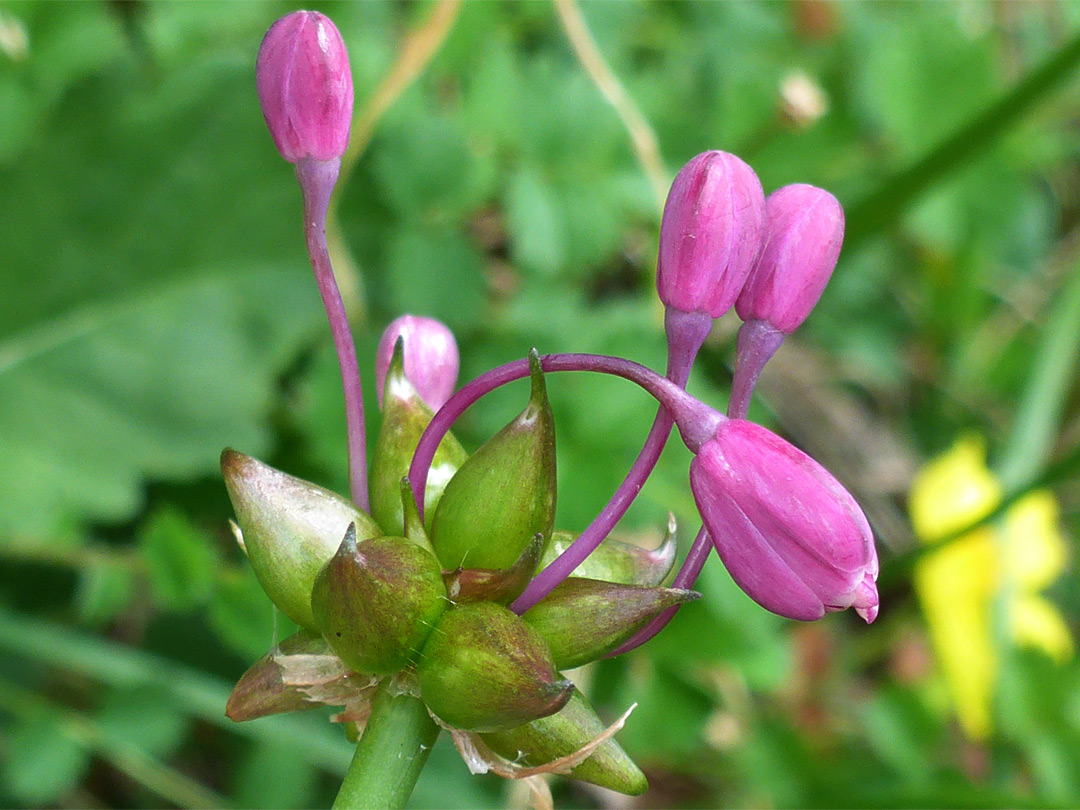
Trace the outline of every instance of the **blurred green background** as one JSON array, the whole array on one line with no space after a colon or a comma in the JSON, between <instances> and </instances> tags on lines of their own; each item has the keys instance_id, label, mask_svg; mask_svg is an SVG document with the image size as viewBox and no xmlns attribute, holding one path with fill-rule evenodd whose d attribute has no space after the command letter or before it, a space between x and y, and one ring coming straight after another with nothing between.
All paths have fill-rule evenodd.
<instances>
[{"instance_id":1,"label":"blurred green background","mask_svg":"<svg viewBox=\"0 0 1080 810\"><path fill-rule=\"evenodd\" d=\"M837 271L816 312L769 366L750 414L814 454L858 496L876 529L883 563L881 619L866 628L849 612L804 626L769 615L744 597L714 558L698 584L705 595L644 649L579 673L607 718L640 703L618 738L649 774L652 790L636 801L557 780L557 807L959 807L1080 805L1080 664L1070 650L1080 622L1080 575L1059 560L1035 586L1057 646L1012 627L1010 571L1052 540L1073 556L1080 525L1080 400L1076 384L1080 306L1080 3L826 3L315 3L338 23L350 51L356 89L355 165L339 189L335 254L352 315L373 419L372 355L381 328L404 310L439 317L457 332L464 380L528 351L602 351L662 367L665 348L653 283L661 195L682 162L710 147L736 152L757 170L767 192L792 181L826 186L846 205L849 235ZM274 151L254 95L254 57L264 30L293 3L24 3L0 2L0 805L72 807L311 807L329 804L352 749L322 711L234 725L223 717L230 684L274 642L274 614L231 539L217 455L227 444L341 492L347 489L340 381L300 234L300 199L291 170ZM1004 506L984 526L1004 560L982 592L961 576L921 590L907 496L917 471L963 438L985 447L1008 504L1040 486L1053 492L1042 525L1006 533ZM559 527L580 531L616 488L649 428L652 401L618 381L563 375L549 383L559 431ZM414 795L415 807L524 807L527 790L494 777L472 776L443 738ZM625 532L655 543L669 508L680 518L684 549L698 526L685 472L689 456L676 440L624 523ZM736 320L719 321L690 389L718 407L726 401ZM467 414L456 433L472 449L519 410L528 386L519 382ZM945 509L964 500L971 471L927 484ZM986 691L984 722L958 721L957 706ZM936 514L954 535L968 517Z\"/></svg>"}]
</instances>

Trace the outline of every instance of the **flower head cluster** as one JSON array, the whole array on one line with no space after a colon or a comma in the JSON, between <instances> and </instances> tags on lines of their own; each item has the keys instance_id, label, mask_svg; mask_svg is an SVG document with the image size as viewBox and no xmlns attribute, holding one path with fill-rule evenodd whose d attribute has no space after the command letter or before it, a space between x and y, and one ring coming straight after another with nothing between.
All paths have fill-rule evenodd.
<instances>
[{"instance_id":1,"label":"flower head cluster","mask_svg":"<svg viewBox=\"0 0 1080 810\"><path fill-rule=\"evenodd\" d=\"M787 186L766 197L754 171L735 155L716 151L699 154L677 174L662 217L657 288L666 310L669 359L666 377L625 359L582 354L538 355L493 369L457 390L458 348L450 329L430 318L404 315L386 327L374 362L381 421L370 466L367 459L361 384L351 335L330 265L324 218L350 128L352 84L342 38L327 17L298 11L275 22L265 37L257 61L258 93L271 134L284 159L294 163L305 199L305 236L343 375L352 491L350 500L228 449L221 466L238 521L237 537L268 597L302 629L245 673L229 701L228 716L244 720L322 703L344 706L339 721L363 720L384 695L408 695L450 731L464 754L503 775L524 776L550 768L627 794L644 791L646 780L562 671L629 649L656 631L679 606L699 596L690 589L713 545L736 582L763 607L793 619L812 620L852 606L868 623L878 614L877 559L870 527L852 496L817 461L744 417L761 366L814 307L836 263L843 231L843 212L831 194L807 185ZM547 397L546 373L589 370L622 376L648 389L662 404L638 460L609 504L580 536L555 530L556 482L555 422ZM674 425L694 454L688 480L705 526L671 587L662 587L675 560L675 526L655 553L608 536L652 470ZM728 417L687 395L684 385L713 320L734 307L743 319ZM449 432L454 421L477 399L508 382L529 377L529 402L517 417L470 455Z\"/></svg>"}]
</instances>

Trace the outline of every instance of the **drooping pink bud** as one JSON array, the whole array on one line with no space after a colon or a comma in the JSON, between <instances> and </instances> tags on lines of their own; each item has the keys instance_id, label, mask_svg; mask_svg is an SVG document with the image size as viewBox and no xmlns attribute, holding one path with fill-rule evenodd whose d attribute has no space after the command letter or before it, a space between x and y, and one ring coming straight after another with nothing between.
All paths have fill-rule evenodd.
<instances>
[{"instance_id":1,"label":"drooping pink bud","mask_svg":"<svg viewBox=\"0 0 1080 810\"><path fill-rule=\"evenodd\" d=\"M438 410L454 392L459 372L459 352L453 333L441 321L421 316L403 315L393 321L386 329L381 337L376 354L376 376L377 394L381 405L386 377L398 337L402 338L404 345L404 369L406 377L426 404L433 410Z\"/></svg>"},{"instance_id":2,"label":"drooping pink bud","mask_svg":"<svg viewBox=\"0 0 1080 810\"><path fill-rule=\"evenodd\" d=\"M280 18L267 32L259 49L256 68L257 91L264 116L275 144L286 161L294 163L306 158L322 161L340 159L347 147L353 107L353 83L346 49L339 31L331 20L316 11L297 11Z\"/></svg>"},{"instance_id":3,"label":"drooping pink bud","mask_svg":"<svg viewBox=\"0 0 1080 810\"><path fill-rule=\"evenodd\" d=\"M790 334L802 324L818 301L836 265L844 235L844 213L837 199L825 190L805 184L792 184L774 191L767 199L764 247L736 302L736 310L743 321L762 320L781 333Z\"/></svg>"},{"instance_id":4,"label":"drooping pink bud","mask_svg":"<svg viewBox=\"0 0 1080 810\"><path fill-rule=\"evenodd\" d=\"M721 422L714 439L702 445L690 467L691 486L701 515L721 558L736 583L754 600L772 612L797 620L815 620L830 612L852 607L868 623L876 619L879 603L876 585L878 563L872 532L859 506L841 484L817 462L765 428L742 419Z\"/></svg>"},{"instance_id":5,"label":"drooping pink bud","mask_svg":"<svg viewBox=\"0 0 1080 810\"><path fill-rule=\"evenodd\" d=\"M658 290L660 298L668 307L684 312L705 312L715 319L723 315L734 303L760 250L764 225L764 194L758 177L745 162L730 153L711 150L696 156L683 167L674 180L665 205L660 232L658 268Z\"/></svg>"}]
</instances>

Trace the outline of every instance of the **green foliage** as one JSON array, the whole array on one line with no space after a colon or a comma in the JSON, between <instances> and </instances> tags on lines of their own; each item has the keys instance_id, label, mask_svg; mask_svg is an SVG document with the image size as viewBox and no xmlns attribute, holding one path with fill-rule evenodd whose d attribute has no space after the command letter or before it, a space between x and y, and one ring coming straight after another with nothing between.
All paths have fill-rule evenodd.
<instances>
[{"instance_id":1,"label":"green foliage","mask_svg":"<svg viewBox=\"0 0 1080 810\"><path fill-rule=\"evenodd\" d=\"M649 771L652 806L1073 806L1080 802L1080 664L1015 650L1004 653L988 742L965 741L956 725L903 564L892 562L913 544L902 506L913 468L971 429L986 435L994 463L1017 491L1040 479L1058 488L1068 537L1076 538L1077 308L1075 129L1079 16L1075 5L582 3L580 9L601 53L655 132L667 176L699 150L722 147L747 158L769 191L792 181L826 185L846 205L849 242L817 311L772 364L750 414L803 445L857 493L879 532L886 588L880 621L868 629L837 615L804 629L761 611L711 559L696 587L704 595L640 652L582 671L583 690L607 722L640 702L617 739ZM299 192L266 134L254 93L254 54L267 25L296 4L0 3L0 805L321 807L353 751L323 711L233 725L223 714L230 684L292 626L272 608L231 537L217 456L228 445L342 493L347 486L340 378L301 239ZM406 309L445 320L459 336L463 379L537 349L619 354L657 368L665 361L660 314L653 291L659 208L624 125L577 59L551 3L464 3L445 43L374 125L370 142L339 191L342 238L358 270L357 344L371 427L377 426L372 357L381 326ZM580 532L617 487L646 434L656 404L619 381L560 373L547 380L559 432L556 528ZM423 22L434 3L325 4L350 48L359 111L386 77L407 31ZM655 545L673 509L684 551L698 524L686 480L687 453L674 440L620 529ZM506 807L503 781L470 775L446 738L437 743L412 800L415 807ZM472 452L515 416L526 388L521 382L468 410L454 431ZM726 400L734 328L721 321L691 380L691 392L719 406ZM777 115L783 81L803 72L824 92L828 112L802 128ZM1077 635L1076 572L1048 593ZM556 806L595 806L597 797L555 779Z\"/></svg>"}]
</instances>

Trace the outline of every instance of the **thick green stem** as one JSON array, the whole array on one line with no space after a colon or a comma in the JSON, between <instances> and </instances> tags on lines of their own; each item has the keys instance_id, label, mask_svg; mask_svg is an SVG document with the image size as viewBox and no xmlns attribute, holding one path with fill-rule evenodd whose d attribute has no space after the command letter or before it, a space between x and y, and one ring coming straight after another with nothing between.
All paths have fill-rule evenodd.
<instances>
[{"instance_id":1,"label":"thick green stem","mask_svg":"<svg viewBox=\"0 0 1080 810\"><path fill-rule=\"evenodd\" d=\"M333 807L342 810L349 808L370 808L374 810L405 807L439 732L422 701L410 695L392 694L385 683L376 694L368 721Z\"/></svg>"}]
</instances>

